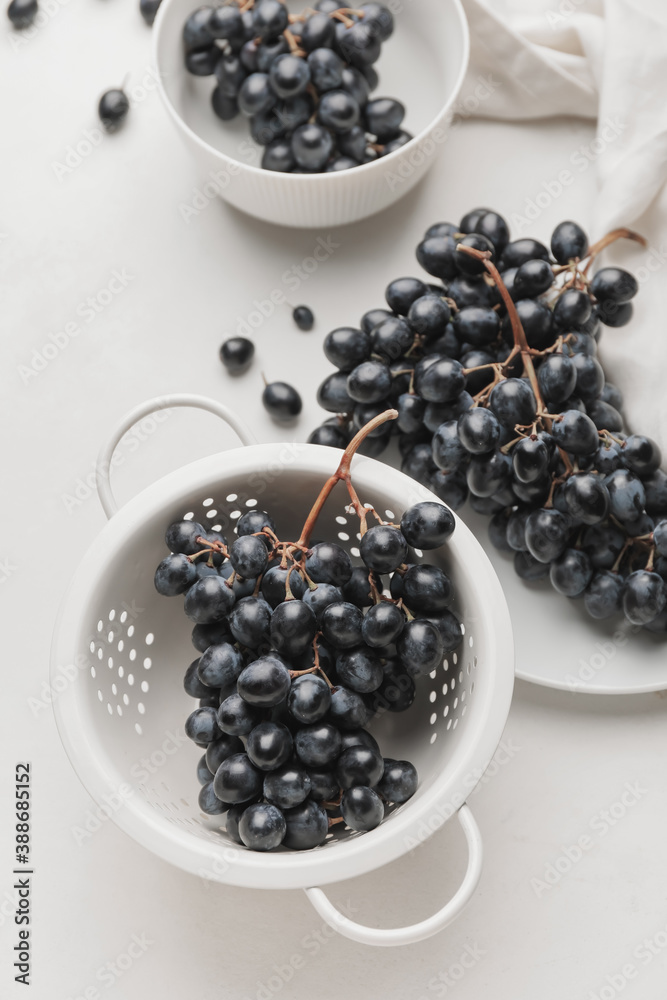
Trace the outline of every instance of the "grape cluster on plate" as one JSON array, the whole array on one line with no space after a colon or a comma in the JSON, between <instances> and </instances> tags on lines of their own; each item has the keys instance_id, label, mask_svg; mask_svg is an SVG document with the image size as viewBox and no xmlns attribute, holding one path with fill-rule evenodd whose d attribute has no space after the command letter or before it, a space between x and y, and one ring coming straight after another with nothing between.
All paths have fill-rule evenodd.
<instances>
[{"instance_id":1,"label":"grape cluster on plate","mask_svg":"<svg viewBox=\"0 0 667 1000\"><path fill-rule=\"evenodd\" d=\"M338 470L324 486L297 542L280 542L271 514L251 509L238 519L236 537L231 541L193 521L176 522L167 529L166 542L171 552L157 567L154 586L164 596L185 595L184 611L194 624L192 640L200 655L185 672L185 690L200 703L186 721L186 734L206 752L198 764L200 809L213 816L224 814L229 837L253 850L308 849L322 844L336 824L361 833L378 827L388 807L406 802L417 789L418 775L412 763L385 758L366 725L377 713L407 711L415 700L415 679L438 669L445 653L455 650L462 640L461 624L449 607L453 597L451 580L440 567L420 560L417 553L442 547L454 530L454 517L444 505L426 501L406 510L399 525L383 521L374 509L361 505L349 475L349 462L364 434L363 430L346 450ZM335 542L310 543L311 533L325 500L337 482L346 482L352 507L360 519L360 564L354 567L348 553ZM398 415L391 411L375 419L369 430Z\"/></svg>"},{"instance_id":2,"label":"grape cluster on plate","mask_svg":"<svg viewBox=\"0 0 667 1000\"><path fill-rule=\"evenodd\" d=\"M186 69L195 76L215 76L217 84L212 94L212 109L224 122L234 119L240 112L249 119L251 136L263 149L262 168L289 173L317 173L344 170L372 161L406 144L413 137L402 128L406 109L397 99L370 97L380 81L374 66L381 53L382 43L392 35L395 25L389 8L377 2L365 2L357 9L342 7L334 0L319 0L302 15L290 15L282 0L233 0L219 7L202 6L187 18L183 30Z\"/></svg>"},{"instance_id":3,"label":"grape cluster on plate","mask_svg":"<svg viewBox=\"0 0 667 1000\"><path fill-rule=\"evenodd\" d=\"M607 380L596 356L602 325L619 328L630 321L638 282L623 268L605 267L592 274L592 264L603 249L620 237L645 242L636 233L620 228L590 247L585 232L575 222L565 221L554 230L549 248L529 237L511 242L506 222L497 212L476 208L457 223L432 225L417 249L418 262L439 284L412 277L396 279L386 289L387 307L365 313L358 328L337 328L325 338L325 355L338 369L321 384L317 398L324 409L336 415L312 433L309 441L344 448L354 430L391 405L400 414L393 427L380 426L364 445L365 454L381 455L395 433L402 456L402 468L456 510L469 499L474 511L490 516L489 534L496 548L513 554L516 572L528 582L548 578L559 594L582 599L588 614L599 620L623 613L630 622L657 632L667 632L667 476L661 469L661 452L653 439L625 431L621 392Z\"/></svg>"}]
</instances>

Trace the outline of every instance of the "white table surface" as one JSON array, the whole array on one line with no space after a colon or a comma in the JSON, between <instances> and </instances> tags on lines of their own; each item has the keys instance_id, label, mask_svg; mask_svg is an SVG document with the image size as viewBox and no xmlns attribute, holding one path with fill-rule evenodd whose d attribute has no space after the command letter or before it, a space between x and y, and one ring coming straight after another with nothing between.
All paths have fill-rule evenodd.
<instances>
[{"instance_id":1,"label":"white table surface","mask_svg":"<svg viewBox=\"0 0 667 1000\"><path fill-rule=\"evenodd\" d=\"M480 889L460 920L435 939L404 949L372 950L326 934L301 892L265 893L207 885L157 860L107 822L80 846L72 835L93 805L64 756L49 709L34 714L27 699L43 697L54 616L66 579L105 521L98 501L85 484L102 441L123 412L151 395L196 390L236 406L262 441L285 437L260 409L261 370L274 379L291 379L303 392L305 414L290 434L302 441L319 418L314 389L329 368L320 349L324 333L381 303L388 279L415 270L413 249L426 225L487 203L511 217L558 172L592 132L581 122L515 125L463 122L453 133L427 182L382 217L324 234L273 229L214 202L186 225L178 208L191 200L199 180L153 92L137 103L123 132L106 139L60 180L53 168L95 123L96 96L130 72L129 90L140 84L149 64L149 35L132 4L69 0L17 50L7 29L0 31L0 88L3 95L0 231L3 477L0 528L3 688L0 704L0 996L24 996L10 969L17 930L7 915L12 865L12 780L16 761L29 759L34 769L33 997L39 1000L173 998L388 998L411 1000L454 995L461 1000L592 1000L663 998L667 954L664 829L665 701L661 695L613 698L577 696L518 683L504 740L511 753L469 800L485 836L486 859ZM464 866L462 835L451 823L415 853L387 868L330 890L339 903L351 900L357 919L391 925L426 917L454 890ZM243 380L229 380L216 359L218 346L259 299L282 286L282 274L310 254L318 235L333 238L340 247L292 296L313 306L318 324L310 335L294 330L287 309L268 320L256 334L259 360ZM176 413L133 453L129 448L115 481L125 499L164 472L233 442L213 418L185 411ZM601 635L571 620L566 602L542 594L524 610L525 589L502 570L516 624L520 667L563 655L590 658ZM591 168L551 204L527 231L544 239L560 218L589 219L595 187ZM19 374L53 334L75 321L81 332L34 378ZM89 323L79 305L106 288L114 270L132 275L126 288ZM134 934L147 944L121 976L99 971L125 954ZM304 960L287 986L270 977L295 954ZM627 671L639 654L631 644L617 652ZM586 849L576 864L565 857L584 835Z\"/></svg>"}]
</instances>

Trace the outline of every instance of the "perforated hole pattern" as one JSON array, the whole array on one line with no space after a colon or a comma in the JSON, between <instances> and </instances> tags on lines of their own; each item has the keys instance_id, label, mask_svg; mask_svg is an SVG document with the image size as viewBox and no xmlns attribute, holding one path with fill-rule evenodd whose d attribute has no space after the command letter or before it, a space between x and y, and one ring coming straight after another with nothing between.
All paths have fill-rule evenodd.
<instances>
[{"instance_id":1,"label":"perforated hole pattern","mask_svg":"<svg viewBox=\"0 0 667 1000\"><path fill-rule=\"evenodd\" d=\"M107 737L117 748L119 726L123 729L123 756L129 781L164 819L206 839L225 842L224 817L208 817L200 812L197 802L199 787L195 774L196 762L203 752L183 737L183 722L198 703L185 695L181 682L187 665L198 655L190 643L191 625L182 611L182 599L164 599L155 592L152 581L156 565L167 552L162 538L168 523L179 518L194 519L232 538L237 520L246 509L269 507L281 528L284 518L299 526L311 504L299 496L243 496L223 489L222 495L214 492L165 515L163 523L150 526L150 538L142 538L141 558L123 559L121 573L113 588L116 594L93 625L87 648L92 704L100 729L113 726ZM426 788L444 769L455 739L454 734L467 713L473 695L478 662L473 627L474 619L458 601L453 607L463 619L465 632L460 649L446 657L440 668L418 682L417 700L407 714L386 713L370 725L385 755L414 761L420 773L420 788ZM358 518L345 510L346 494L334 492L317 524L316 539L336 540L359 563ZM400 519L401 512L374 499L377 511L389 521ZM440 563L456 578L445 552L427 553L426 560ZM320 850L325 849L343 833L340 825ZM317 493L304 491L308 501Z\"/></svg>"}]
</instances>

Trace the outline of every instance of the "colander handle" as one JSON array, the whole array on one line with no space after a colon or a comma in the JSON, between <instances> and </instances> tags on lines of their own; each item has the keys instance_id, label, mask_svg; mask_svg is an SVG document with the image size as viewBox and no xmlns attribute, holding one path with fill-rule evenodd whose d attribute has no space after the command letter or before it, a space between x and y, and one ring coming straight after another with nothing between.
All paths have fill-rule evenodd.
<instances>
[{"instance_id":1,"label":"colander handle","mask_svg":"<svg viewBox=\"0 0 667 1000\"><path fill-rule=\"evenodd\" d=\"M360 925L341 914L320 888L309 888L304 891L319 915L336 931L347 938L366 945L389 947L416 943L434 935L443 929L457 917L470 900L476 889L481 875L483 854L481 834L469 808L464 804L456 813L467 840L469 853L468 867L461 885L451 900L434 915L412 926L388 929L374 928Z\"/></svg>"},{"instance_id":2,"label":"colander handle","mask_svg":"<svg viewBox=\"0 0 667 1000\"><path fill-rule=\"evenodd\" d=\"M219 417L234 430L244 445L257 444L256 440L249 429L232 411L222 404L212 399L194 394L171 394L150 399L136 407L124 416L99 454L95 471L97 491L104 511L109 519L117 512L118 508L110 483L111 462L115 451L123 436L140 420L160 410L182 407L189 407L207 411Z\"/></svg>"}]
</instances>

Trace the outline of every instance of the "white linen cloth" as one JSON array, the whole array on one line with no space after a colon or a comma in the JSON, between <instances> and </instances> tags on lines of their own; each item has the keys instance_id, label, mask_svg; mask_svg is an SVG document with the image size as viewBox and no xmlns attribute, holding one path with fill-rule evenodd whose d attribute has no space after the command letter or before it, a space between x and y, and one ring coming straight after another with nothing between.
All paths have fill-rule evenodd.
<instances>
[{"instance_id":1,"label":"white linen cloth","mask_svg":"<svg viewBox=\"0 0 667 1000\"><path fill-rule=\"evenodd\" d=\"M473 91L479 76L490 73L499 84L475 112L480 116L511 120L570 115L597 120L595 168L599 188L591 236L596 239L617 226L633 227L648 239L647 249L625 241L617 243L600 259L626 267L638 277L640 287L631 324L619 329L604 329L599 355L609 377L623 392L629 428L654 437L662 446L664 467L667 461L667 274L667 0L462 0L471 30L471 64L462 95Z\"/></svg>"}]
</instances>

